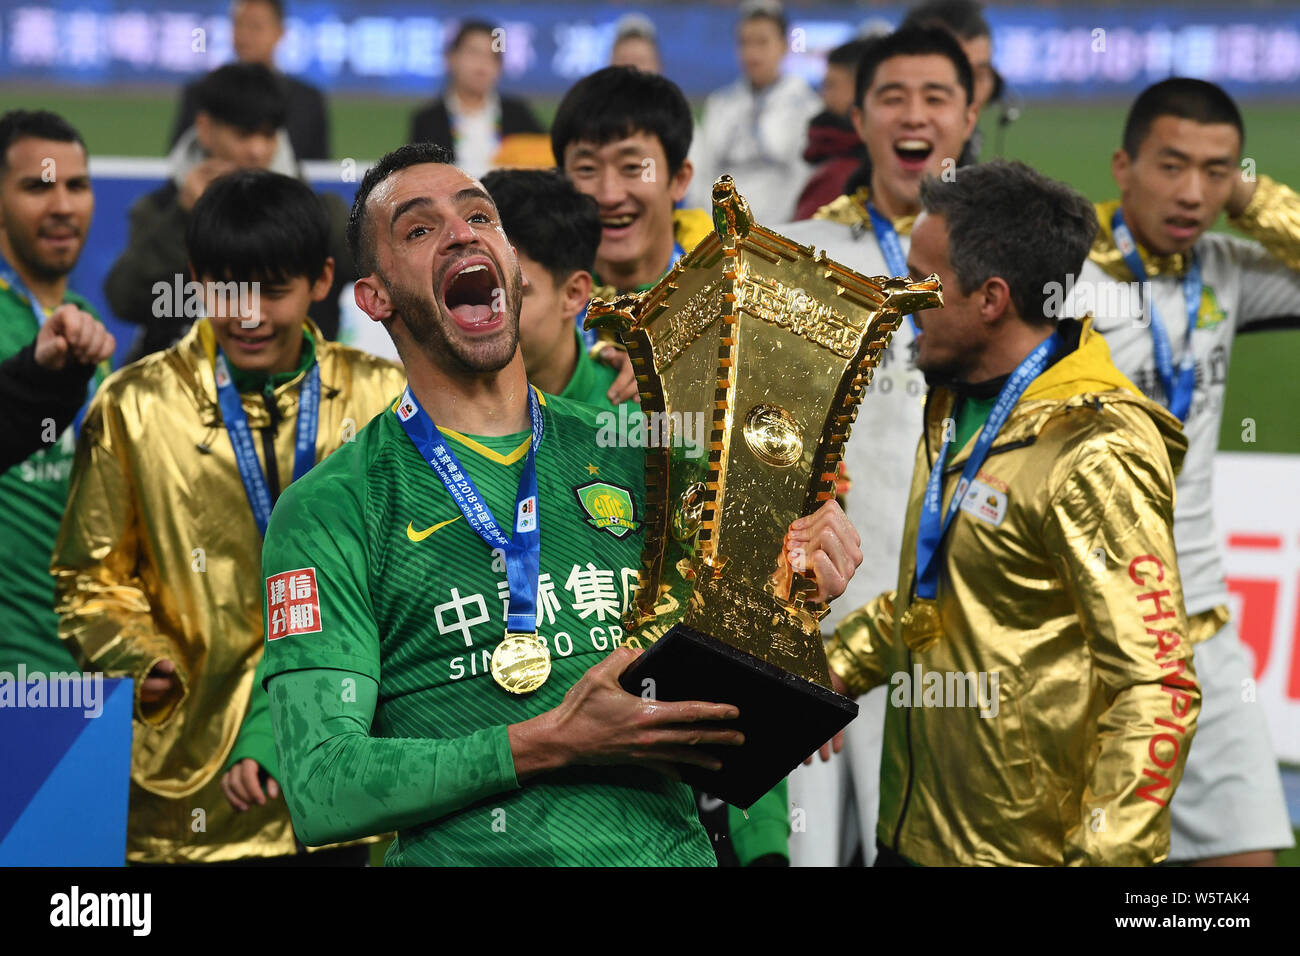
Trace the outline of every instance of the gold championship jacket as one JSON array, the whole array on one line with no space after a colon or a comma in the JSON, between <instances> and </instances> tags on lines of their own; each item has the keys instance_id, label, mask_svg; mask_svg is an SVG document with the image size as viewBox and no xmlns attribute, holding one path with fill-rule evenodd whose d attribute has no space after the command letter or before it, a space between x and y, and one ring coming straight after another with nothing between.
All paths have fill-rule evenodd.
<instances>
[{"instance_id":1,"label":"gold championship jacket","mask_svg":"<svg viewBox=\"0 0 1300 956\"><path fill-rule=\"evenodd\" d=\"M1177 419L1139 393L1114 366L1103 338L1070 319L1061 328L1079 343L1033 381L1011 413L963 501L942 546L938 601L943 635L926 650L909 649L901 620L912 602L920 508L929 471L955 414L953 391L937 386L930 393L911 489L896 591L886 592L846 618L826 642L831 665L855 696L878 684L888 684L877 838L913 863L928 865L1091 864L1152 865L1165 859L1169 844L1169 804L1181 777L1200 706L1173 540L1174 477L1187 447ZM944 470L943 509L947 507L974 444L973 436Z\"/></svg>"},{"instance_id":2,"label":"gold championship jacket","mask_svg":"<svg viewBox=\"0 0 1300 956\"><path fill-rule=\"evenodd\" d=\"M220 775L248 708L254 672L263 648L261 541L219 410L213 368L215 341L208 320L200 320L178 344L116 372L100 387L87 414L78 445L69 498L52 562L60 636L84 667L135 680L136 696L127 855L130 862L212 862L297 852L289 815L282 798L237 814L220 791ZM310 322L322 382L316 460L324 458L391 403L405 385L404 372L385 360L325 340ZM273 443L282 484L292 474L300 373L273 391L279 422ZM138 695L145 675L163 658L175 662L181 690L170 699L142 707ZM264 471L262 435L272 419L261 394L244 394L242 401Z\"/></svg>"}]
</instances>

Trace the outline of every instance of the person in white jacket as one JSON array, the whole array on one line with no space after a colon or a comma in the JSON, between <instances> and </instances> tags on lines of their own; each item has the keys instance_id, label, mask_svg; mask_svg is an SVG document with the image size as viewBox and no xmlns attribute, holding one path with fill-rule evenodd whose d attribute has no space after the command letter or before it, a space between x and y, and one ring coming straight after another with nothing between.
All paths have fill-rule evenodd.
<instances>
[{"instance_id":1,"label":"person in white jacket","mask_svg":"<svg viewBox=\"0 0 1300 956\"><path fill-rule=\"evenodd\" d=\"M1096 205L1101 228L1089 258L1063 306L1066 315L1094 314L1094 328L1105 337L1116 365L1142 391L1182 419L1189 446L1177 484L1174 530L1196 672L1202 683L1202 706L1196 737L1171 812L1170 861L1226 865L1270 865L1275 851L1294 845L1279 774L1261 704L1247 690L1255 675L1231 617L1213 512L1213 462L1218 443L1234 337L1249 331L1300 327L1300 196L1286 185L1241 166L1244 125L1238 108L1221 88L1199 79L1171 78L1147 88L1132 105L1111 167L1121 198ZM1247 239L1209 231L1222 213Z\"/></svg>"},{"instance_id":2,"label":"person in white jacket","mask_svg":"<svg viewBox=\"0 0 1300 956\"><path fill-rule=\"evenodd\" d=\"M787 22L780 4L772 0L752 0L741 5L737 36L738 54L745 75L707 98L690 155L696 172L688 205L711 209L711 187L720 174L730 174L760 223L785 222L793 217L796 202L813 169L801 158L809 121L823 108L820 97L801 76L781 73L781 65L787 49Z\"/></svg>"},{"instance_id":3,"label":"person in white jacket","mask_svg":"<svg viewBox=\"0 0 1300 956\"><path fill-rule=\"evenodd\" d=\"M829 258L868 276L905 276L911 226L921 208L920 188L923 177L950 175L977 120L972 68L958 41L945 28L908 28L872 41L858 65L851 118L870 160L870 183L822 207L811 220L770 227L791 240L823 250ZM926 378L916 366L915 328L906 319L895 333L861 402L844 454L848 486L844 507L858 528L870 529L861 536L864 561L848 590L822 625L827 634L845 616L895 584L917 437L921 434ZM845 730L843 751L830 762L798 767L789 777L789 798L804 814L805 828L792 834L790 848L792 866L833 866L848 863L860 838L866 865L874 861L883 723L887 688L878 688L859 698L860 714Z\"/></svg>"}]
</instances>

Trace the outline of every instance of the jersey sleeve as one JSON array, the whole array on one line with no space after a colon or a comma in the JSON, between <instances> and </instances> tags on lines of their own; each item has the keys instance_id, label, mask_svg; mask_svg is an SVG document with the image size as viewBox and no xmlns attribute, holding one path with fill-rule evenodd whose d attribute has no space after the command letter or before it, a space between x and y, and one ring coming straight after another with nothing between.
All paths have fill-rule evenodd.
<instances>
[{"instance_id":1,"label":"jersey sleeve","mask_svg":"<svg viewBox=\"0 0 1300 956\"><path fill-rule=\"evenodd\" d=\"M271 677L269 684L270 713L282 775L280 779L297 837L308 846L320 846L428 823L502 792L518 788L507 728L503 725L487 727L468 736L450 739L378 738L370 736L378 694L378 684L363 674L333 668L296 670Z\"/></svg>"},{"instance_id":2,"label":"jersey sleeve","mask_svg":"<svg viewBox=\"0 0 1300 956\"><path fill-rule=\"evenodd\" d=\"M1300 327L1300 272L1274 257L1260 244L1232 237L1223 237L1231 250L1230 263L1241 274L1241 291L1235 329L1237 333Z\"/></svg>"},{"instance_id":3,"label":"jersey sleeve","mask_svg":"<svg viewBox=\"0 0 1300 956\"><path fill-rule=\"evenodd\" d=\"M269 697L263 685L267 661L264 653L255 671L254 684L251 690L249 707L226 765L227 770L243 759L254 759L273 779L279 779L279 766L275 749L269 710Z\"/></svg>"},{"instance_id":4,"label":"jersey sleeve","mask_svg":"<svg viewBox=\"0 0 1300 956\"><path fill-rule=\"evenodd\" d=\"M261 675L264 681L287 671L315 668L334 668L359 673L380 682L378 630L369 596L368 540L363 508L356 486L343 471L320 476L311 475L289 486L276 504L267 531L262 552L264 617L266 637L265 665Z\"/></svg>"},{"instance_id":5,"label":"jersey sleeve","mask_svg":"<svg viewBox=\"0 0 1300 956\"><path fill-rule=\"evenodd\" d=\"M1254 241L1229 238L1233 264L1241 273L1242 290L1236 328L1238 332L1251 331L1257 328L1294 327L1300 325L1300 196L1286 185L1261 175L1253 198L1241 216L1229 221Z\"/></svg>"}]
</instances>

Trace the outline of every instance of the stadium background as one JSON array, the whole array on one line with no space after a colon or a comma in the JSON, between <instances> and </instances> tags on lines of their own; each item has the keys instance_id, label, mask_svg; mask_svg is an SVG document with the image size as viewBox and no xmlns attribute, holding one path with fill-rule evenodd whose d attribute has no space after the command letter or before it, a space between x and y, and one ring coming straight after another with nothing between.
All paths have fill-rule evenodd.
<instances>
[{"instance_id":1,"label":"stadium background","mask_svg":"<svg viewBox=\"0 0 1300 956\"><path fill-rule=\"evenodd\" d=\"M1300 187L1300 6L1260 3L1245 7L1187 2L1177 7L1142 4L1015 5L988 8L996 66L1008 80L1015 120L994 102L981 117L985 159L998 155L1020 159L1100 200L1114 196L1109 166L1129 100L1142 87L1173 72L1217 81L1238 98L1248 128L1244 154L1259 172ZM110 160L110 156L162 160L180 84L232 58L225 4L180 0L56 0L40 4L0 0L0 108L47 108L62 114L83 133L91 154L98 206L86 256L71 284L98 304L125 351L133 330L110 314L97 283L125 241L124 211L133 198L160 181L160 164ZM321 87L329 97L334 164L314 164L312 179L348 196L365 163L405 141L411 113L441 87L441 48L464 8L448 3L366 2L290 2L280 66ZM720 3L568 3L475 4L473 14L504 25L506 92L526 95L545 124L569 83L606 62L616 19L633 11L649 16L659 29L665 73L681 85L698 110L708 92L734 79L738 72L732 42L734 6ZM1234 345L1220 449L1254 455L1300 455L1300 332L1278 331L1242 336ZM793 48L786 65L818 83L824 53L866 23L897 24L903 5L788 3ZM1270 642L1300 656L1300 507L1288 496L1273 528L1246 529L1275 537L1284 557L1275 569ZM1300 820L1300 772L1291 766L1284 775L1293 822ZM1300 740L1279 740L1273 724L1278 751L1300 752ZM1242 440L1245 419L1254 420L1254 441ZM1219 490L1220 497L1251 493L1248 488ZM1300 866L1300 849L1284 861ZM1248 458L1236 470L1250 476ZM1300 716L1286 726L1300 731Z\"/></svg>"}]
</instances>

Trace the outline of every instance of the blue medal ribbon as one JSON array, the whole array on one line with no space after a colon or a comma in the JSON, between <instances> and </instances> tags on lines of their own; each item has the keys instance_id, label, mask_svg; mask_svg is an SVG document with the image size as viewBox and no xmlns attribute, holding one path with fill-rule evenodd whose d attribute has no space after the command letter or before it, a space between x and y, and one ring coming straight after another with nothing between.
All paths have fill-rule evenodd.
<instances>
[{"instance_id":1,"label":"blue medal ribbon","mask_svg":"<svg viewBox=\"0 0 1300 956\"><path fill-rule=\"evenodd\" d=\"M273 505L265 475L258 461L251 432L239 393L233 383L224 354L217 350L214 368L220 410L235 453L236 462L260 535L265 536ZM314 362L300 386L293 475L295 482L315 465L320 391L319 365Z\"/></svg>"},{"instance_id":2,"label":"blue medal ribbon","mask_svg":"<svg viewBox=\"0 0 1300 956\"><path fill-rule=\"evenodd\" d=\"M37 298L28 290L25 284L17 273L4 259L0 257L0 279L6 284L21 298L26 299L36 321L38 328L43 327L47 317Z\"/></svg>"},{"instance_id":3,"label":"blue medal ribbon","mask_svg":"<svg viewBox=\"0 0 1300 956\"><path fill-rule=\"evenodd\" d=\"M868 200L866 207L879 246L892 276L901 277L908 275L905 255L901 247L901 243L892 222L882 214ZM907 318L915 335L917 331L914 315L909 314Z\"/></svg>"},{"instance_id":4,"label":"blue medal ribbon","mask_svg":"<svg viewBox=\"0 0 1300 956\"><path fill-rule=\"evenodd\" d=\"M30 291L17 273L4 259L0 256L0 280L10 287L12 291L22 299L26 299L35 319L38 329L42 328L48 317L36 297ZM93 376L87 387L87 400L77 412L73 422L74 435L79 435L80 426L95 388ZM64 304L70 301L65 297Z\"/></svg>"},{"instance_id":5,"label":"blue medal ribbon","mask_svg":"<svg viewBox=\"0 0 1300 956\"><path fill-rule=\"evenodd\" d=\"M1202 277L1200 263L1193 250L1189 250L1187 271L1181 282L1187 316L1187 325L1183 348L1177 369L1174 368L1172 346L1166 329L1156 310L1154 302L1148 301L1156 366L1166 398L1167 407L1180 421L1184 421L1190 408L1195 384L1195 355L1193 347L1193 335L1197 321L1202 293ZM1129 270L1138 281L1145 283L1148 277L1135 241L1124 220L1122 208L1116 208L1111 223L1115 244Z\"/></svg>"},{"instance_id":6,"label":"blue medal ribbon","mask_svg":"<svg viewBox=\"0 0 1300 956\"><path fill-rule=\"evenodd\" d=\"M941 518L942 478L952 437L946 436L927 481L916 545L916 597L928 599L936 599L939 573L938 550L971 482L976 477L1000 430L1030 383L1043 372L1062 344L1060 332L1055 332L1026 356L1004 384L979 434L945 514Z\"/></svg>"},{"instance_id":7,"label":"blue medal ribbon","mask_svg":"<svg viewBox=\"0 0 1300 956\"><path fill-rule=\"evenodd\" d=\"M504 552L509 590L506 633L535 633L537 629L537 591L540 561L540 525L536 464L536 455L543 436L544 426L536 389L528 387L531 430L529 449L517 489L513 536L507 539L484 500L432 419L407 387L394 413L411 441L442 482L468 524L486 543Z\"/></svg>"}]
</instances>

